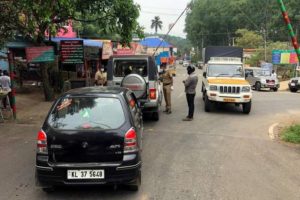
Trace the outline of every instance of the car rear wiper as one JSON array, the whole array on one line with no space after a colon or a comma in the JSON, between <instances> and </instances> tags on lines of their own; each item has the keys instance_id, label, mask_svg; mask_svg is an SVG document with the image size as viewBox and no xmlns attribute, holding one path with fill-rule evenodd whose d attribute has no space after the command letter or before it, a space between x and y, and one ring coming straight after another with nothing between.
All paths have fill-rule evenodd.
<instances>
[{"instance_id":1,"label":"car rear wiper","mask_svg":"<svg viewBox=\"0 0 300 200\"><path fill-rule=\"evenodd\" d=\"M215 77L225 76L229 76L229 74L219 74Z\"/></svg>"}]
</instances>

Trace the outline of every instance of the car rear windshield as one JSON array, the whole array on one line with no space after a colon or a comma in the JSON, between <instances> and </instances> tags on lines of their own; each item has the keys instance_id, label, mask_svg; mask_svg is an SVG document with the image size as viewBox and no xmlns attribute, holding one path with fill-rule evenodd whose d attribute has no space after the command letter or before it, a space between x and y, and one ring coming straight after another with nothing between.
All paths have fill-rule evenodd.
<instances>
[{"instance_id":1,"label":"car rear windshield","mask_svg":"<svg viewBox=\"0 0 300 200\"><path fill-rule=\"evenodd\" d=\"M133 73L138 74L144 77L147 77L148 73L148 67L147 60L115 60L114 63L114 76L117 77L123 77L129 74Z\"/></svg>"},{"instance_id":2,"label":"car rear windshield","mask_svg":"<svg viewBox=\"0 0 300 200\"><path fill-rule=\"evenodd\" d=\"M115 98L88 97L65 97L60 100L53 109L48 119L48 122L50 126L56 129L69 130L76 130L80 129L84 130L91 129L98 129L102 130L109 129L115 129L120 127L125 121L125 117L123 108L121 103L119 99Z\"/></svg>"}]
</instances>

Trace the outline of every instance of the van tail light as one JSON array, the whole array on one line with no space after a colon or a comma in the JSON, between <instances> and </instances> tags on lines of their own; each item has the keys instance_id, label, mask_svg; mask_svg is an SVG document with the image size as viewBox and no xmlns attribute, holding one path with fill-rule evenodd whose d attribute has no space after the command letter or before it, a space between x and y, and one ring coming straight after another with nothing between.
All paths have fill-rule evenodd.
<instances>
[{"instance_id":1,"label":"van tail light","mask_svg":"<svg viewBox=\"0 0 300 200\"><path fill-rule=\"evenodd\" d=\"M42 154L48 154L47 141L47 137L46 133L42 130L41 129L38 133L37 140L37 153Z\"/></svg>"},{"instance_id":2,"label":"van tail light","mask_svg":"<svg viewBox=\"0 0 300 200\"><path fill-rule=\"evenodd\" d=\"M136 152L138 151L137 142L137 136L136 131L132 128L130 129L129 129L125 135L124 144L124 153L131 153Z\"/></svg>"},{"instance_id":3,"label":"van tail light","mask_svg":"<svg viewBox=\"0 0 300 200\"><path fill-rule=\"evenodd\" d=\"M149 94L150 99L156 99L156 89L155 88L151 88L150 90L149 88L149 93L150 95Z\"/></svg>"}]
</instances>

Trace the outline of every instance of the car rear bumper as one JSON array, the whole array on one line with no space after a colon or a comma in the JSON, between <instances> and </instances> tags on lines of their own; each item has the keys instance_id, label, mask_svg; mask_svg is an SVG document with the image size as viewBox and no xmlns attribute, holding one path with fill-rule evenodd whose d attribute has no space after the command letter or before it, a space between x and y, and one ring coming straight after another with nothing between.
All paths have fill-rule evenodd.
<instances>
[{"instance_id":1,"label":"car rear bumper","mask_svg":"<svg viewBox=\"0 0 300 200\"><path fill-rule=\"evenodd\" d=\"M271 85L269 84L261 84L261 88L268 88L272 89L275 88L279 88L280 86L280 84Z\"/></svg>"},{"instance_id":2,"label":"car rear bumper","mask_svg":"<svg viewBox=\"0 0 300 200\"><path fill-rule=\"evenodd\" d=\"M107 184L126 184L130 183L136 179L139 175L140 170L141 166L141 161L137 161L136 163L128 162L126 165L124 161L121 165L104 164L99 164L97 167L97 164L77 164L49 165L45 166L37 165L36 168L36 185L42 187L57 185L97 185L102 184L100 185ZM67 177L67 170L104 170L104 179L93 179L69 180Z\"/></svg>"},{"instance_id":3,"label":"car rear bumper","mask_svg":"<svg viewBox=\"0 0 300 200\"><path fill-rule=\"evenodd\" d=\"M300 87L300 84L291 85L289 82L289 89L298 89L299 91Z\"/></svg>"}]
</instances>

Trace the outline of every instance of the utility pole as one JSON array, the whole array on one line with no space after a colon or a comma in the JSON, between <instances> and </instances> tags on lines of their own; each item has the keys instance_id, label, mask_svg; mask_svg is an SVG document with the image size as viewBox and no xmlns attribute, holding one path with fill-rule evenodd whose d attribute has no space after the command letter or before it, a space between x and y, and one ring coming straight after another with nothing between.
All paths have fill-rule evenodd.
<instances>
[{"instance_id":1,"label":"utility pole","mask_svg":"<svg viewBox=\"0 0 300 200\"><path fill-rule=\"evenodd\" d=\"M266 31L267 33L266 29L263 30L264 38L264 59L266 63L267 61L267 35Z\"/></svg>"}]
</instances>

